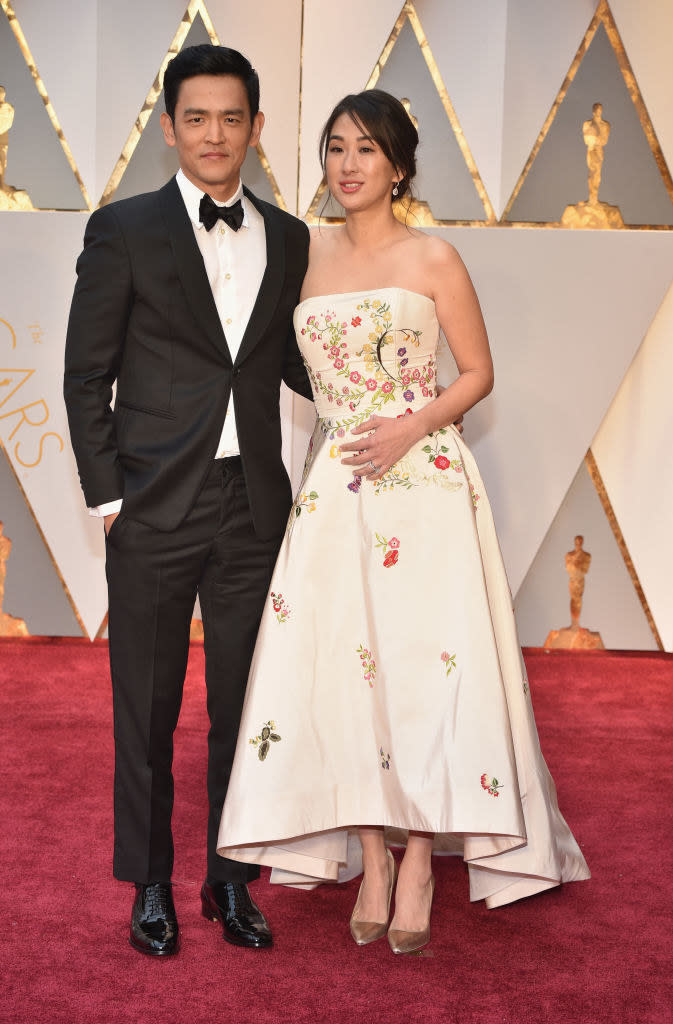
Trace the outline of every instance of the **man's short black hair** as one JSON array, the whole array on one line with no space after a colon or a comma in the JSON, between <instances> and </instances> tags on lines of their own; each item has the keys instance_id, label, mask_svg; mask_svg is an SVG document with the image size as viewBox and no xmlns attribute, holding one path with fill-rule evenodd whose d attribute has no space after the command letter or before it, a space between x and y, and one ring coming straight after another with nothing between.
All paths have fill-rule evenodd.
<instances>
[{"instance_id":1,"label":"man's short black hair","mask_svg":"<svg viewBox=\"0 0 673 1024\"><path fill-rule=\"evenodd\" d=\"M259 110L259 77L247 58L237 51L227 47L202 44L182 49L168 64L164 76L164 98L166 112L173 122L180 86L184 80L200 75L230 75L239 78L245 87L249 102L251 122Z\"/></svg>"}]
</instances>

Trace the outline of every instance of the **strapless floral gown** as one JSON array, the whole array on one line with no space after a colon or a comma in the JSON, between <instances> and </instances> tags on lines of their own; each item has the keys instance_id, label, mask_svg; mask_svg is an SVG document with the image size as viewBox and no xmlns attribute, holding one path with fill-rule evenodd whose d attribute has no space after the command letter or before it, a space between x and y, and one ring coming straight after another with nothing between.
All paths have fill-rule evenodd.
<instances>
[{"instance_id":1,"label":"strapless floral gown","mask_svg":"<svg viewBox=\"0 0 673 1024\"><path fill-rule=\"evenodd\" d=\"M296 884L349 878L361 869L356 825L383 825L390 841L404 841L408 829L434 833L436 851L461 852L469 866L470 896L496 906L589 874L586 863L558 807L555 787L541 753L507 583L487 496L474 459L457 431L450 426L422 439L379 481L358 480L340 461L339 444L351 439L349 431L374 413L390 417L411 414L433 398L439 326L431 299L398 287L371 292L327 295L304 300L294 312L296 335L311 378L318 417L270 589L251 668L236 755L219 834L219 851L227 857L274 866L273 880Z\"/></svg>"}]
</instances>

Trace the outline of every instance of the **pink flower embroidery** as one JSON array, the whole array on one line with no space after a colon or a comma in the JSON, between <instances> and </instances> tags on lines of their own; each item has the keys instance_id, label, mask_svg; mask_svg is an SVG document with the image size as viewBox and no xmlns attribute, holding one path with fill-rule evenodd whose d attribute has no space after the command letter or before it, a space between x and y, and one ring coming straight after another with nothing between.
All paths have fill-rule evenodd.
<instances>
[{"instance_id":1,"label":"pink flower embroidery","mask_svg":"<svg viewBox=\"0 0 673 1024\"><path fill-rule=\"evenodd\" d=\"M377 381L371 378L366 381L366 388L371 391L377 390Z\"/></svg>"},{"instance_id":2,"label":"pink flower embroidery","mask_svg":"<svg viewBox=\"0 0 673 1024\"><path fill-rule=\"evenodd\" d=\"M440 656L440 660L444 663L446 670L447 677L456 666L456 654L450 655L447 651L443 651Z\"/></svg>"},{"instance_id":3,"label":"pink flower embroidery","mask_svg":"<svg viewBox=\"0 0 673 1024\"><path fill-rule=\"evenodd\" d=\"M350 373L349 379L354 383L359 383L361 379L360 372L354 371Z\"/></svg>"},{"instance_id":4,"label":"pink flower embroidery","mask_svg":"<svg viewBox=\"0 0 673 1024\"><path fill-rule=\"evenodd\" d=\"M389 393L394 389L394 384L389 381L385 381L382 385L381 390L385 393Z\"/></svg>"},{"instance_id":5,"label":"pink flower embroidery","mask_svg":"<svg viewBox=\"0 0 673 1024\"><path fill-rule=\"evenodd\" d=\"M360 654L361 665L364 680L368 682L371 689L374 685L376 673L376 664L372 652L360 644L356 653Z\"/></svg>"},{"instance_id":6,"label":"pink flower embroidery","mask_svg":"<svg viewBox=\"0 0 673 1024\"><path fill-rule=\"evenodd\" d=\"M395 537L392 537L388 543L391 548L399 548L400 544L399 540Z\"/></svg>"},{"instance_id":7,"label":"pink flower embroidery","mask_svg":"<svg viewBox=\"0 0 673 1024\"><path fill-rule=\"evenodd\" d=\"M335 358L334 363L334 367L337 369L342 369L344 365L343 359L339 358Z\"/></svg>"}]
</instances>

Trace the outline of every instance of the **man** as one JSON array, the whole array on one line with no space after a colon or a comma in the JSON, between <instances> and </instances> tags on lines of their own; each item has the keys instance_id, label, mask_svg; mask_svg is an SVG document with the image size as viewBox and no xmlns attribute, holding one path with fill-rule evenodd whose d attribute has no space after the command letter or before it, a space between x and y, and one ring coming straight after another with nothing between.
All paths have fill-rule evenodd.
<instances>
[{"instance_id":1,"label":"man","mask_svg":"<svg viewBox=\"0 0 673 1024\"><path fill-rule=\"evenodd\" d=\"M245 886L259 870L216 856L217 831L232 762L244 692L258 624L291 501L290 484L281 460L280 379L307 398L312 394L290 325L307 262L308 230L298 220L260 200L241 186L239 173L249 146L257 146L263 124L257 75L246 58L232 49L203 45L184 49L167 67L162 125L167 145L177 148L180 172L160 190L96 210L88 223L68 327L64 389L74 450L87 505L105 519L115 743L115 877L136 883L129 942L141 952L164 957L178 951L178 927L172 896L172 747L188 654L190 619L198 590L203 617L209 718L207 876L201 892L203 915L220 921L227 941L256 949L271 946L271 931ZM114 410L110 406L113 381L118 385Z\"/></svg>"}]
</instances>

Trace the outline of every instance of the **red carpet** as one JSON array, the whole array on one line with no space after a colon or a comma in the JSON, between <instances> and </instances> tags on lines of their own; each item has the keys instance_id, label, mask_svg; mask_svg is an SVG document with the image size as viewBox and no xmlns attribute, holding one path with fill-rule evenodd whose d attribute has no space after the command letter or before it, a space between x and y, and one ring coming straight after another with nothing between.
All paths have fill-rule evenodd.
<instances>
[{"instance_id":1,"label":"red carpet","mask_svg":"<svg viewBox=\"0 0 673 1024\"><path fill-rule=\"evenodd\" d=\"M526 652L542 745L558 787L560 804L587 857L594 878L492 912L468 902L466 869L458 859L436 858L437 889L431 945L425 956L394 958L384 940L359 950L350 940L347 923L359 882L308 893L271 888L264 877L253 889L274 928L276 947L270 952L241 951L223 943L217 926L201 919L198 892L204 871L205 789L205 720L201 648L193 649L176 745L176 900L184 946L178 957L158 962L135 953L126 942L132 888L111 878L111 801L112 733L106 646L80 642L0 641L0 724L2 740L0 883L3 946L0 1021L16 1024L63 1022L134 1024L240 1024L366 1022L370 1024L529 1024L577 1022L623 1024L673 1021L671 927L673 656Z\"/></svg>"}]
</instances>

